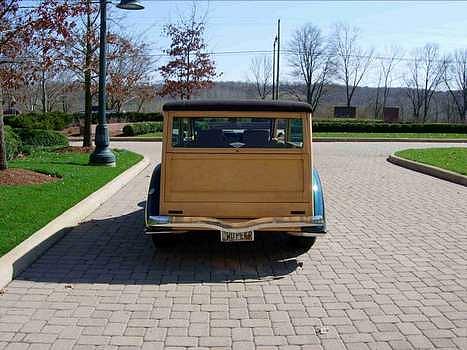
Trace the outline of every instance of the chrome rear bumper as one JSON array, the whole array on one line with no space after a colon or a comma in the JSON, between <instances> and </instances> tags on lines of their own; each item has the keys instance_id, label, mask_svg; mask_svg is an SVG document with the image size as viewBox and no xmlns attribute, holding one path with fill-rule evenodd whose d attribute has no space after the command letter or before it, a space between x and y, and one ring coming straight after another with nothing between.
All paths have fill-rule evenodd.
<instances>
[{"instance_id":1,"label":"chrome rear bumper","mask_svg":"<svg viewBox=\"0 0 467 350\"><path fill-rule=\"evenodd\" d=\"M295 232L290 234L306 236L316 236L325 234L325 221L323 216L279 217L270 217L236 222L232 222L214 218L203 217L163 216L149 216L146 221L147 234L155 234L164 232L168 232L172 229L182 230L199 229L214 230L234 232L240 232L256 230L281 229L286 230L292 228L302 228L302 232Z\"/></svg>"}]
</instances>

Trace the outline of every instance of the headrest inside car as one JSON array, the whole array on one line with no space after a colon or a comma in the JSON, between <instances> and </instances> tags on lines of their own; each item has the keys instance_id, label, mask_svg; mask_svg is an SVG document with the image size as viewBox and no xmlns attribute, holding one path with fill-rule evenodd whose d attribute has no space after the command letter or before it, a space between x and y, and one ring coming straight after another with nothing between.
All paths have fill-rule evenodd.
<instances>
[{"instance_id":1,"label":"headrest inside car","mask_svg":"<svg viewBox=\"0 0 467 350\"><path fill-rule=\"evenodd\" d=\"M268 145L269 143L269 131L267 130L255 129L248 129L244 131L243 139L244 143L249 147L264 147Z\"/></svg>"},{"instance_id":2,"label":"headrest inside car","mask_svg":"<svg viewBox=\"0 0 467 350\"><path fill-rule=\"evenodd\" d=\"M196 143L197 146L206 147L221 147L225 146L226 142L223 133L221 129L211 129L207 130L199 130L197 134L197 138Z\"/></svg>"}]
</instances>

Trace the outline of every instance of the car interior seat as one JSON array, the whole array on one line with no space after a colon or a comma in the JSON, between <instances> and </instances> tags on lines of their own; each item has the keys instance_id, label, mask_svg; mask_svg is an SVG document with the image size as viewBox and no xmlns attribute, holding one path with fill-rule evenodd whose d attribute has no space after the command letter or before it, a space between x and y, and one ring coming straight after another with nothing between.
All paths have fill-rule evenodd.
<instances>
[{"instance_id":1,"label":"car interior seat","mask_svg":"<svg viewBox=\"0 0 467 350\"><path fill-rule=\"evenodd\" d=\"M268 146L270 139L269 131L268 130L256 129L247 129L246 131L245 129L243 136L243 140L247 147L264 147Z\"/></svg>"},{"instance_id":2,"label":"car interior seat","mask_svg":"<svg viewBox=\"0 0 467 350\"><path fill-rule=\"evenodd\" d=\"M223 147L227 144L221 129L210 129L208 130L198 130L197 135L196 146L203 147L212 147L214 148L219 147Z\"/></svg>"}]
</instances>

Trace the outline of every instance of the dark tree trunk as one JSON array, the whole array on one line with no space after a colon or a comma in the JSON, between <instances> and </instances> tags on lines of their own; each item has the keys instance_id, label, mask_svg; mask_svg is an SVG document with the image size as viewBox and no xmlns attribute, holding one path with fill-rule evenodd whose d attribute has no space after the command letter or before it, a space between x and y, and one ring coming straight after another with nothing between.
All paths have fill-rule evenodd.
<instances>
[{"instance_id":1,"label":"dark tree trunk","mask_svg":"<svg viewBox=\"0 0 467 350\"><path fill-rule=\"evenodd\" d=\"M461 121L465 123L466 122L467 122L467 89L464 89L463 92L463 112L461 116Z\"/></svg>"},{"instance_id":2,"label":"dark tree trunk","mask_svg":"<svg viewBox=\"0 0 467 350\"><path fill-rule=\"evenodd\" d=\"M2 88L0 85L0 171L2 170L6 170L7 168L7 164L6 147L4 133L3 109L3 99Z\"/></svg>"},{"instance_id":3,"label":"dark tree trunk","mask_svg":"<svg viewBox=\"0 0 467 350\"><path fill-rule=\"evenodd\" d=\"M91 82L91 51L92 49L89 37L92 29L91 19L90 4L89 0L87 2L88 9L87 13L86 32L86 45L85 62L84 81L85 103L84 123L83 136L83 147L91 147L92 145L91 133L92 115L92 105Z\"/></svg>"},{"instance_id":4,"label":"dark tree trunk","mask_svg":"<svg viewBox=\"0 0 467 350\"><path fill-rule=\"evenodd\" d=\"M141 112L144 102L144 100L141 100L140 103L138 103L137 111L138 113Z\"/></svg>"},{"instance_id":5,"label":"dark tree trunk","mask_svg":"<svg viewBox=\"0 0 467 350\"><path fill-rule=\"evenodd\" d=\"M379 85L376 89L376 94L374 110L374 119L380 119L380 88Z\"/></svg>"},{"instance_id":6,"label":"dark tree trunk","mask_svg":"<svg viewBox=\"0 0 467 350\"><path fill-rule=\"evenodd\" d=\"M42 72L41 83L41 94L42 112L44 113L48 112L48 106L47 91L45 75L45 71Z\"/></svg>"},{"instance_id":7,"label":"dark tree trunk","mask_svg":"<svg viewBox=\"0 0 467 350\"><path fill-rule=\"evenodd\" d=\"M88 147L92 146L91 134L92 112L92 106L91 83L91 74L90 70L86 70L84 76L85 103L84 125L83 134L83 147Z\"/></svg>"},{"instance_id":8,"label":"dark tree trunk","mask_svg":"<svg viewBox=\"0 0 467 350\"><path fill-rule=\"evenodd\" d=\"M307 84L306 87L307 103L311 105L312 103L312 99L311 88L310 84Z\"/></svg>"}]
</instances>

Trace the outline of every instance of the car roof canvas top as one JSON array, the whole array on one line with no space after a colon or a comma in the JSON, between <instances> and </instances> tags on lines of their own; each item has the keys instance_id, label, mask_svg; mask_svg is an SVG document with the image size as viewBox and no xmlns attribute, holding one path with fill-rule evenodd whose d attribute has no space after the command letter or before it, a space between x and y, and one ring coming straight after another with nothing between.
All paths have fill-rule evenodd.
<instances>
[{"instance_id":1,"label":"car roof canvas top","mask_svg":"<svg viewBox=\"0 0 467 350\"><path fill-rule=\"evenodd\" d=\"M303 112L312 113L311 105L301 102L281 100L268 101L260 100L185 100L181 101L176 101L168 102L163 105L163 111L246 111L269 112Z\"/></svg>"}]
</instances>

